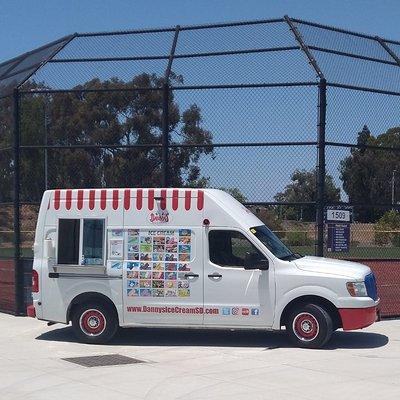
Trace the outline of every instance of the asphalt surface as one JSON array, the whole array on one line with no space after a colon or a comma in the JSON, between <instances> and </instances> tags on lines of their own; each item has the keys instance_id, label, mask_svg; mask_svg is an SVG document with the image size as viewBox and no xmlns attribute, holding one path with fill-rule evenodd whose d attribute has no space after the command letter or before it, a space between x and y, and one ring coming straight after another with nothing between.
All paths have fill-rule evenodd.
<instances>
[{"instance_id":1,"label":"asphalt surface","mask_svg":"<svg viewBox=\"0 0 400 400\"><path fill-rule=\"evenodd\" d=\"M400 399L400 320L378 322L365 330L353 332L336 332L327 348L322 350L311 350L292 348L284 333L268 333L256 331L181 330L136 328L121 330L109 345L89 345L77 343L70 327L59 325L47 327L46 323L33 319L0 314L0 399L51 400L158 399L295 399ZM125 365L86 367L64 360L65 358L116 354L131 357L145 362Z\"/></svg>"}]
</instances>

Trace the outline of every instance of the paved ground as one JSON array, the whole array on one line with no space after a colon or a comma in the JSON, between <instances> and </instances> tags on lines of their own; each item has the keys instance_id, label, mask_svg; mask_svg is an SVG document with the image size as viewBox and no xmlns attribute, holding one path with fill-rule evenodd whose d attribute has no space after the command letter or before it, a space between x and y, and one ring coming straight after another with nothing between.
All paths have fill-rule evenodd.
<instances>
[{"instance_id":1,"label":"paved ground","mask_svg":"<svg viewBox=\"0 0 400 400\"><path fill-rule=\"evenodd\" d=\"M363 399L400 399L400 320L380 322L361 332L336 332L329 347L323 350L304 350L290 347L284 335L258 332L201 331L149 329L135 329L123 330L111 344L106 346L95 346L76 343L70 327L59 325L47 327L45 323L30 318L18 318L0 313L0 399L51 400L156 399L252 399ZM145 360L144 364L86 368L63 360L61 358L105 354L119 354Z\"/></svg>"}]
</instances>

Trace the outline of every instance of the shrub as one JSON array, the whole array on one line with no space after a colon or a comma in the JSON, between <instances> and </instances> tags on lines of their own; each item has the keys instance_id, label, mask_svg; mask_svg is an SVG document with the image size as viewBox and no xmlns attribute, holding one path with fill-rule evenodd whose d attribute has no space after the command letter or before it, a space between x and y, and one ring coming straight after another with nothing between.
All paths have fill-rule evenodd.
<instances>
[{"instance_id":1,"label":"shrub","mask_svg":"<svg viewBox=\"0 0 400 400\"><path fill-rule=\"evenodd\" d=\"M396 247L400 247L400 233L394 233L392 238L391 241L393 246Z\"/></svg>"},{"instance_id":2,"label":"shrub","mask_svg":"<svg viewBox=\"0 0 400 400\"><path fill-rule=\"evenodd\" d=\"M250 206L249 209L270 229L279 237L282 238L284 235L284 229L282 225L282 220L278 218L276 214L273 209L265 207L260 207Z\"/></svg>"},{"instance_id":3,"label":"shrub","mask_svg":"<svg viewBox=\"0 0 400 400\"><path fill-rule=\"evenodd\" d=\"M380 245L392 245L400 248L400 213L395 210L388 211L379 219L374 228L375 232L375 242Z\"/></svg>"},{"instance_id":4,"label":"shrub","mask_svg":"<svg viewBox=\"0 0 400 400\"><path fill-rule=\"evenodd\" d=\"M301 231L294 231L290 232L287 232L285 240L285 243L289 246L308 246L313 244L314 242L310 237L309 239L307 232Z\"/></svg>"}]
</instances>

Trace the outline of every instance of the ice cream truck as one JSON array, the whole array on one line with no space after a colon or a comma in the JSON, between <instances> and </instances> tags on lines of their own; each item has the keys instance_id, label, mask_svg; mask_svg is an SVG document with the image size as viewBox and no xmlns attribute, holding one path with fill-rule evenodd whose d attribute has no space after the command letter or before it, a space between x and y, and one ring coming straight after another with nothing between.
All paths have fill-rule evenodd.
<instances>
[{"instance_id":1,"label":"ice cream truck","mask_svg":"<svg viewBox=\"0 0 400 400\"><path fill-rule=\"evenodd\" d=\"M33 305L27 308L28 315L53 323L71 324L79 340L89 343L103 343L109 341L120 327L153 327L280 330L285 329L290 339L299 347L320 348L326 344L336 329L351 330L367 327L376 321L379 301L374 276L369 267L353 262L300 255L292 252L267 226L238 201L224 191L212 189L170 188L166 189L76 189L51 190L44 193L38 217L34 246L34 258L32 280Z\"/></svg>"}]
</instances>

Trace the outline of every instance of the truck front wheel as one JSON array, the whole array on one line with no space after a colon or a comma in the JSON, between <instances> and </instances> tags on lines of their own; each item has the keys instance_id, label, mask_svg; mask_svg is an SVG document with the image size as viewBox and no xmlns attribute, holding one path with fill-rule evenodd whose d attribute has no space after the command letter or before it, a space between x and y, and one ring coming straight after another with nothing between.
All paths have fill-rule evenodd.
<instances>
[{"instance_id":1,"label":"truck front wheel","mask_svg":"<svg viewBox=\"0 0 400 400\"><path fill-rule=\"evenodd\" d=\"M79 304L74 307L72 315L72 325L74 333L79 340L86 343L97 344L102 344L108 342L115 334L118 328L118 320L113 309L105 304L97 303L89 303L87 304Z\"/></svg>"},{"instance_id":2,"label":"truck front wheel","mask_svg":"<svg viewBox=\"0 0 400 400\"><path fill-rule=\"evenodd\" d=\"M322 307L316 304L303 304L295 307L291 310L287 318L286 329L290 339L296 346L304 348L321 348L328 342L331 337L333 330L332 325L332 319L328 312Z\"/></svg>"}]
</instances>

